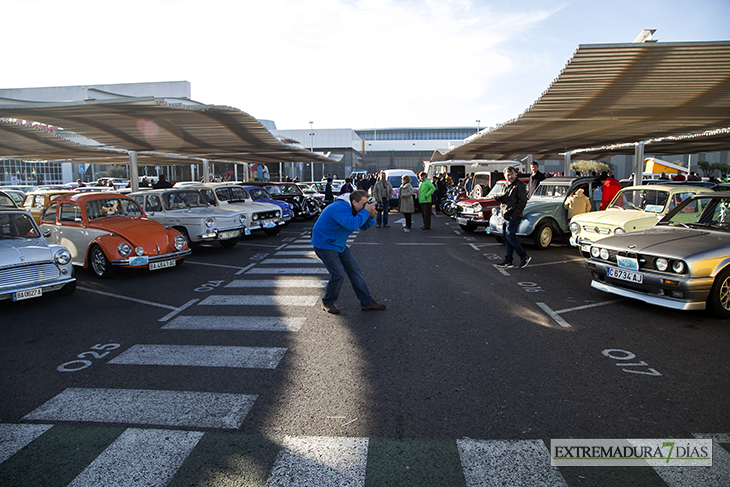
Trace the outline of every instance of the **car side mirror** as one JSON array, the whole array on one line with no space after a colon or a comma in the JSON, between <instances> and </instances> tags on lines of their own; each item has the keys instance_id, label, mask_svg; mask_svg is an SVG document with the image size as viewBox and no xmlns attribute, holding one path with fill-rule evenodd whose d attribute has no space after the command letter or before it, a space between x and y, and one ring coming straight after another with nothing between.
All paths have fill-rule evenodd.
<instances>
[{"instance_id":1,"label":"car side mirror","mask_svg":"<svg viewBox=\"0 0 730 487\"><path fill-rule=\"evenodd\" d=\"M49 238L51 236L51 232L50 229L44 229L42 230L42 234L45 238Z\"/></svg>"}]
</instances>

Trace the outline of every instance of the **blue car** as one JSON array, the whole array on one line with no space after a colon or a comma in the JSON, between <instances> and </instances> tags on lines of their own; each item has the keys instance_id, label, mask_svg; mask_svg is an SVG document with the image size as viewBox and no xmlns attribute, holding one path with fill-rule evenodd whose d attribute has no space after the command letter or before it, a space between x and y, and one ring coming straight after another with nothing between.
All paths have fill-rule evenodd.
<instances>
[{"instance_id":1,"label":"blue car","mask_svg":"<svg viewBox=\"0 0 730 487\"><path fill-rule=\"evenodd\" d=\"M264 188L257 186L242 186L246 189L253 200L258 202L271 203L280 206L282 210L282 217L286 224L290 222L293 217L292 205L287 202L272 199L268 192Z\"/></svg>"}]
</instances>

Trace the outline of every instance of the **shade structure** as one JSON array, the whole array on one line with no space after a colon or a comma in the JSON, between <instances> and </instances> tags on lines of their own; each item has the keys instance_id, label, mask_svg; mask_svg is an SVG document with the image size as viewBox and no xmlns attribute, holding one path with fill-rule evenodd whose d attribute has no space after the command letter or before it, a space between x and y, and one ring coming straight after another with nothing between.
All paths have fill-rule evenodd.
<instances>
[{"instance_id":1,"label":"shade structure","mask_svg":"<svg viewBox=\"0 0 730 487\"><path fill-rule=\"evenodd\" d=\"M582 153L585 158L600 158L620 154L632 154L634 143L656 140L645 149L656 154L678 154L730 150L730 136L727 131L712 132L730 127L730 41L713 42L580 45L561 73L537 101L518 117L492 130L486 130L469 138L464 144L445 151L434 151L432 161L488 159L502 160L532 154L534 159L560 159L565 152L592 148Z\"/></svg>"}]
</instances>

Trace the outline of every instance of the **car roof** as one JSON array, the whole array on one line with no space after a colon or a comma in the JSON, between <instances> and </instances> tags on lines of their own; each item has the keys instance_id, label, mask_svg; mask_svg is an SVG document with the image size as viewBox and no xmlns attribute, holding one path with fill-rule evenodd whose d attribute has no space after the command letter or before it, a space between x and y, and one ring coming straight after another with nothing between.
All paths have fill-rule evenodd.
<instances>
[{"instance_id":1,"label":"car roof","mask_svg":"<svg viewBox=\"0 0 730 487\"><path fill-rule=\"evenodd\" d=\"M58 202L71 201L80 204L91 200L115 198L132 199L126 195L111 191L105 192L90 192L82 193L72 192L67 194L63 194L54 199L53 202Z\"/></svg>"},{"instance_id":2,"label":"car roof","mask_svg":"<svg viewBox=\"0 0 730 487\"><path fill-rule=\"evenodd\" d=\"M677 185L655 184L650 184L652 185L627 186L620 191L626 191L632 189L659 189L664 190L671 193L685 193L689 190L695 190L702 193L709 192L713 192L713 190L709 188L699 185L695 186L689 185Z\"/></svg>"}]
</instances>

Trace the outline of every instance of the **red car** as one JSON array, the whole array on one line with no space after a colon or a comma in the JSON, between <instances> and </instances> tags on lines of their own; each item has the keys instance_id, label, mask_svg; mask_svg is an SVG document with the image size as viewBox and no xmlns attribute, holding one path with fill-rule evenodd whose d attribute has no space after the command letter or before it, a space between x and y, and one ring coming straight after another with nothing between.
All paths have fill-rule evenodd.
<instances>
[{"instance_id":1,"label":"red car","mask_svg":"<svg viewBox=\"0 0 730 487\"><path fill-rule=\"evenodd\" d=\"M76 193L59 196L47 205L40 216L41 231L49 242L62 245L71 251L72 264L86 268L90 267L98 276L105 278L113 276L118 267L141 268L155 270L180 265L191 251L181 233L148 218L135 200L127 196L110 192L96 193Z\"/></svg>"},{"instance_id":2,"label":"red car","mask_svg":"<svg viewBox=\"0 0 730 487\"><path fill-rule=\"evenodd\" d=\"M486 194L486 188L488 183L480 181L477 173L477 177L470 197L456 201L456 213L452 216L465 232L473 232L479 227L489 227L489 221L492 215L491 209L499 207L500 203L494 199L495 195L503 193L506 182L504 179L495 182L488 194ZM527 183L530 178L520 178L521 181Z\"/></svg>"}]
</instances>

